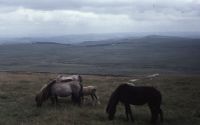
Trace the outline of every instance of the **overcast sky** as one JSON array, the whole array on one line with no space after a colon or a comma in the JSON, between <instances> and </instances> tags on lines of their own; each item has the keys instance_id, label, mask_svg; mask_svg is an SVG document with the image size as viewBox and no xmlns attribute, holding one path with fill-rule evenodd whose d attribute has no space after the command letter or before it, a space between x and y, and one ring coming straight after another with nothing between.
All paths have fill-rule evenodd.
<instances>
[{"instance_id":1,"label":"overcast sky","mask_svg":"<svg viewBox=\"0 0 200 125\"><path fill-rule=\"evenodd\" d=\"M0 0L0 37L15 36L51 36L69 34L98 33L128 32L200 32L200 0Z\"/></svg>"}]
</instances>

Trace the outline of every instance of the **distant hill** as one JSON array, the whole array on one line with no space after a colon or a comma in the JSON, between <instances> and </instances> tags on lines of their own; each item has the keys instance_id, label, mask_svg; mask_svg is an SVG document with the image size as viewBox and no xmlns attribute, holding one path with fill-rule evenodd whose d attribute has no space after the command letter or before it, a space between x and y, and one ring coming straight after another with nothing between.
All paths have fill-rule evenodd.
<instances>
[{"instance_id":1,"label":"distant hill","mask_svg":"<svg viewBox=\"0 0 200 125\"><path fill-rule=\"evenodd\" d=\"M96 41L85 41L79 44L84 45L100 45L115 44L125 43L138 42L154 42L152 43L159 42L169 42L186 41L197 40L194 38L186 38L180 37L170 36L166 36L152 35L148 35L150 36L138 37L129 37L125 38L113 39L104 40Z\"/></svg>"},{"instance_id":2,"label":"distant hill","mask_svg":"<svg viewBox=\"0 0 200 125\"><path fill-rule=\"evenodd\" d=\"M80 43L86 41L99 41L109 39L115 39L127 37L132 35L134 34L124 33L115 33L109 34L110 33L106 34L90 34L74 35L68 35L58 36L42 37L28 37L12 38L0 38L0 44L5 44L22 43L27 43L44 42L53 42L65 44L75 44Z\"/></svg>"},{"instance_id":3,"label":"distant hill","mask_svg":"<svg viewBox=\"0 0 200 125\"><path fill-rule=\"evenodd\" d=\"M123 41L127 39L131 39L132 40L136 38L137 39L144 39L145 36L147 36L149 40L150 36L151 38L168 37L168 36L173 37L182 38L180 37L189 38L200 38L200 33L198 32L177 32L179 33L173 32L169 32L153 33L145 32L137 33L131 32L129 33L113 33L95 34L91 34L69 35L53 36L49 36L31 37L18 37L14 38L4 37L0 37L0 44L8 44L21 43L25 43L44 42L53 42L65 44L78 44L83 42L87 43L93 41L94 44L97 41L106 42L110 41L111 43L112 41L114 42L118 41L120 39L124 39ZM156 34L157 35L152 35L152 34Z\"/></svg>"},{"instance_id":4,"label":"distant hill","mask_svg":"<svg viewBox=\"0 0 200 125\"><path fill-rule=\"evenodd\" d=\"M47 44L58 45L72 45L70 44L65 44L54 42L32 42L32 44L42 44L49 45Z\"/></svg>"},{"instance_id":5,"label":"distant hill","mask_svg":"<svg viewBox=\"0 0 200 125\"><path fill-rule=\"evenodd\" d=\"M125 75L129 75L137 73L153 73L157 72L164 73L200 73L200 39L195 39L175 37L161 36L145 36L147 37L130 38L132 37L124 38L114 39L99 41L95 41L85 42L78 44L74 45L62 44L55 42L37 42L29 44L25 43L17 44L6 44L0 45L0 71L25 71L48 72L62 72L69 73L92 74L106 74Z\"/></svg>"}]
</instances>

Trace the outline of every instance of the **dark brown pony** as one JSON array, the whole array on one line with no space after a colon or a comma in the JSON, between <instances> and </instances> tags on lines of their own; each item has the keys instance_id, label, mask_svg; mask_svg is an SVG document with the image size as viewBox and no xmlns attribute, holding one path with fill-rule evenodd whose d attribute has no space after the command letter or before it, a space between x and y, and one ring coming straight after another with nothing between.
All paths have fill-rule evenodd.
<instances>
[{"instance_id":1,"label":"dark brown pony","mask_svg":"<svg viewBox=\"0 0 200 125\"><path fill-rule=\"evenodd\" d=\"M134 86L126 84L121 84L121 85L117 87L117 88L112 94L109 100L106 110L109 116L110 121L111 120L113 119L116 112L116 107L118 103L119 102L123 103L125 107L126 115L128 121L130 115L131 120L134 121L134 120L131 109L130 104L133 105L143 105L147 103L150 109L152 117L151 118L151 123L156 123L159 115L160 113L160 119L162 123L163 121L163 113L161 107L160 109L161 103L161 93L156 89L152 87L142 86Z\"/></svg>"}]
</instances>

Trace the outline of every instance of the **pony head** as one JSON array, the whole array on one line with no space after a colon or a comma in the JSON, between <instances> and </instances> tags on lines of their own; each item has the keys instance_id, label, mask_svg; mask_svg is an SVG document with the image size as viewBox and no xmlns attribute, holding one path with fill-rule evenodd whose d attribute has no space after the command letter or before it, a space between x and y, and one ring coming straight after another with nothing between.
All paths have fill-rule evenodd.
<instances>
[{"instance_id":1,"label":"pony head","mask_svg":"<svg viewBox=\"0 0 200 125\"><path fill-rule=\"evenodd\" d=\"M118 90L117 88L112 94L110 98L107 106L106 111L108 115L109 120L113 120L114 118L114 116L116 112L116 107L118 103L119 99Z\"/></svg>"},{"instance_id":2,"label":"pony head","mask_svg":"<svg viewBox=\"0 0 200 125\"><path fill-rule=\"evenodd\" d=\"M37 107L41 107L42 105L43 100L41 95L42 94L38 93L35 98L36 104Z\"/></svg>"},{"instance_id":3,"label":"pony head","mask_svg":"<svg viewBox=\"0 0 200 125\"><path fill-rule=\"evenodd\" d=\"M106 111L108 115L108 119L111 120L115 119L114 118L115 113L116 111L116 107L108 107L110 108L107 107Z\"/></svg>"},{"instance_id":4,"label":"pony head","mask_svg":"<svg viewBox=\"0 0 200 125\"><path fill-rule=\"evenodd\" d=\"M45 84L36 95L35 99L37 107L41 107L43 102L45 99L45 95L47 92L46 93L48 84Z\"/></svg>"},{"instance_id":5,"label":"pony head","mask_svg":"<svg viewBox=\"0 0 200 125\"><path fill-rule=\"evenodd\" d=\"M49 98L51 91L51 87L55 82L56 84L56 80L51 81L50 83L46 84L40 89L39 93L37 93L35 98L36 104L37 107L41 107L43 102Z\"/></svg>"}]
</instances>

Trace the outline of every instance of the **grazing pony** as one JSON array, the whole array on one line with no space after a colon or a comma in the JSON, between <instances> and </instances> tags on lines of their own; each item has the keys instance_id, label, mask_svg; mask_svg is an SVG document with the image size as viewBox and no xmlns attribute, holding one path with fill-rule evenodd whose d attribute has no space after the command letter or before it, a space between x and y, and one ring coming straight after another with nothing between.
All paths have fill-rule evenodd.
<instances>
[{"instance_id":1,"label":"grazing pony","mask_svg":"<svg viewBox=\"0 0 200 125\"><path fill-rule=\"evenodd\" d=\"M83 87L83 98L84 98L84 96L91 96L93 102L95 102L95 106L97 103L100 104L99 100L98 100L98 97L96 96L96 86L85 86L85 87ZM84 99L83 100L84 100Z\"/></svg>"},{"instance_id":2,"label":"grazing pony","mask_svg":"<svg viewBox=\"0 0 200 125\"><path fill-rule=\"evenodd\" d=\"M64 97L71 96L72 101L75 103L81 104L82 90L82 86L79 81L60 82L56 81L58 80L54 80L49 83L44 85L40 90L38 94L37 94L35 98L36 104L39 107L43 105L41 104L49 98L51 98L52 103L57 103L58 97Z\"/></svg>"},{"instance_id":3,"label":"grazing pony","mask_svg":"<svg viewBox=\"0 0 200 125\"><path fill-rule=\"evenodd\" d=\"M152 87L142 86L134 86L126 84L121 84L121 85L117 87L117 88L112 94L109 100L106 110L109 116L108 118L111 120L113 120L115 112L116 112L116 107L118 103L119 102L123 103L125 107L125 109L127 120L129 119L129 115L132 121L134 121L134 118L133 118L131 109L130 104L133 105L143 105L147 103L150 109L152 117L151 118L151 123L156 123L159 115L160 113L160 119L162 123L163 121L163 113L160 107L161 105L161 93L156 89Z\"/></svg>"}]
</instances>

